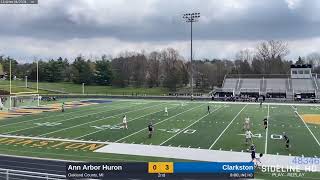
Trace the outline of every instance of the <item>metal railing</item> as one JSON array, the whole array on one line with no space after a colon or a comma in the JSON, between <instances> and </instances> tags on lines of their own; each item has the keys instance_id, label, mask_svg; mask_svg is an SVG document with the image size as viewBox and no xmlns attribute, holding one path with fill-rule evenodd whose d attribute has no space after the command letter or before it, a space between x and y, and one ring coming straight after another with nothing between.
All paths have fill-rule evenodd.
<instances>
[{"instance_id":1,"label":"metal railing","mask_svg":"<svg viewBox=\"0 0 320 180\"><path fill-rule=\"evenodd\" d=\"M57 180L67 179L65 175L52 174L48 173L44 173L28 171L16 170L10 169L6 169L0 168L0 177L7 179L5 180L16 179L21 179L19 178L26 179L32 179Z\"/></svg>"},{"instance_id":2,"label":"metal railing","mask_svg":"<svg viewBox=\"0 0 320 180\"><path fill-rule=\"evenodd\" d=\"M248 78L256 79L269 78L287 78L291 76L290 74L228 74L227 73L226 78L242 78L240 79L245 78L243 79Z\"/></svg>"}]
</instances>

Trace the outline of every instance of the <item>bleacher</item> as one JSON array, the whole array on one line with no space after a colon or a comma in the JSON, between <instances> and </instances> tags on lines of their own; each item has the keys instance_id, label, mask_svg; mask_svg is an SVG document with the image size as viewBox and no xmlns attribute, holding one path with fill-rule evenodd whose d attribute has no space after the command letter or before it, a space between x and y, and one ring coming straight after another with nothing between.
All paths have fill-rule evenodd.
<instances>
[{"instance_id":1,"label":"bleacher","mask_svg":"<svg viewBox=\"0 0 320 180\"><path fill-rule=\"evenodd\" d=\"M320 97L320 92L317 85L320 85L320 78L316 75L311 74L311 65L291 65L291 74L265 75L261 74L257 75L252 74L248 75L242 74L230 74L226 75L222 87L217 93L221 92L225 95L227 92L233 96L240 96L245 95L257 97L262 95L268 98L273 98L306 99L310 98L314 99Z\"/></svg>"},{"instance_id":2,"label":"bleacher","mask_svg":"<svg viewBox=\"0 0 320 180\"><path fill-rule=\"evenodd\" d=\"M292 79L292 86L293 90L297 93L310 92L314 92L315 90L313 83L313 80L311 79Z\"/></svg>"},{"instance_id":3,"label":"bleacher","mask_svg":"<svg viewBox=\"0 0 320 180\"><path fill-rule=\"evenodd\" d=\"M287 83L288 80L284 78L272 79L274 78L267 78L265 79L266 87L266 91L269 92L286 92L288 89Z\"/></svg>"},{"instance_id":4,"label":"bleacher","mask_svg":"<svg viewBox=\"0 0 320 180\"><path fill-rule=\"evenodd\" d=\"M243 89L260 89L260 87L261 79L257 79L245 78L247 79L242 79L243 81L241 87Z\"/></svg>"},{"instance_id":5,"label":"bleacher","mask_svg":"<svg viewBox=\"0 0 320 180\"><path fill-rule=\"evenodd\" d=\"M237 85L239 79L231 78L227 78L229 79L225 79L223 86L223 89L235 89Z\"/></svg>"}]
</instances>

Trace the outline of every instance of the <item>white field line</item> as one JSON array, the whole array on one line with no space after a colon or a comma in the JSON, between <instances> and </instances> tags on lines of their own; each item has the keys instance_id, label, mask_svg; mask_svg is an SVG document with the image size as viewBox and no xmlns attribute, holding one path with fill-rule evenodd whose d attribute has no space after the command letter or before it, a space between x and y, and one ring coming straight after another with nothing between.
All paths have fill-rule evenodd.
<instances>
[{"instance_id":1,"label":"white field line","mask_svg":"<svg viewBox=\"0 0 320 180\"><path fill-rule=\"evenodd\" d=\"M269 106L270 106L268 103L267 121L267 125L265 139L265 150L264 154L267 154L267 149L268 141L267 143L268 139L268 135L269 123L269 111L270 113Z\"/></svg>"},{"instance_id":2,"label":"white field line","mask_svg":"<svg viewBox=\"0 0 320 180\"><path fill-rule=\"evenodd\" d=\"M201 120L211 114L207 113L207 114L203 116L197 120L186 127L182 130L172 136L166 140L161 143L160 146L164 144L181 133L182 132L183 132L187 129ZM213 113L218 110L222 108L220 107L218 108L217 108L213 111L211 112Z\"/></svg>"},{"instance_id":3,"label":"white field line","mask_svg":"<svg viewBox=\"0 0 320 180\"><path fill-rule=\"evenodd\" d=\"M161 148L168 148L165 153L166 157L168 155L167 151L172 152L177 156L181 156L181 152L183 152L182 154L188 153L188 151L197 151L192 154L191 158L180 158L181 159L187 159L200 161L207 161L210 162L215 161L228 162L232 161L243 162L251 159L249 157L247 160L248 153L246 152L241 153L241 152L220 151L216 150L197 149L189 147L169 147L154 145L136 145L137 146L144 146L139 149L143 149L145 153L141 156L150 156L150 151L144 149L149 148L155 149L155 151L152 151L152 157L161 157ZM0 137L11 138L16 138L37 140L52 141L68 142L81 143L90 143L109 145L125 145L130 146L130 143L125 144L121 143L112 143L92 141L71 140L65 139L46 138L36 137L18 136L6 135L1 135L0 133ZM292 162L293 158L297 157L299 156L272 155L268 154L263 160L267 162L263 164L269 167L276 167L277 164L279 164L279 158L281 158L283 164L288 166L288 162ZM51 153L43 151L41 152L29 151L13 150L11 151L18 152L25 152L35 154L50 155L54 155L63 159L62 157L78 157L98 159L99 158L94 157L78 155L72 155ZM136 160L111 158L99 157L100 159L111 160L134 161ZM116 148L113 153L117 154L121 154ZM130 149L126 148L128 152L132 155L132 151ZM171 154L169 158L175 158ZM284 162L282 158L292 158L292 159L284 159ZM31 157L26 157L32 159L38 159ZM100 148L107 148L107 146ZM289 165L294 167L296 165ZM180 157L176 157L177 160ZM205 157L205 160L201 157ZM241 158L245 156L245 159ZM300 169L304 170L305 168ZM160 148L160 150L156 150ZM317 170L319 171L319 167ZM210 153L210 155L207 154Z\"/></svg>"},{"instance_id":4,"label":"white field line","mask_svg":"<svg viewBox=\"0 0 320 180\"><path fill-rule=\"evenodd\" d=\"M203 105L204 104L200 104L199 106L194 107L182 112L170 117L156 123L153 125L156 125L166 121L172 118L182 114L186 112L190 111L199 107ZM133 133L129 135L119 139L113 142L118 142L122 140L132 136L136 134L141 132L142 131L147 129L148 128L144 128L140 130Z\"/></svg>"},{"instance_id":5,"label":"white field line","mask_svg":"<svg viewBox=\"0 0 320 180\"><path fill-rule=\"evenodd\" d=\"M278 102L280 103L274 102L270 102L266 103L263 104L266 104L280 106L288 106L292 105L299 106L310 106L315 107L313 106L319 107L320 105L320 104L310 103L288 103ZM250 104L254 105L258 105L261 103L253 102L233 102L219 101L207 102L209 101L199 102L198 100L198 103L205 103L209 104L207 103L214 104L232 104L247 105L245 104L252 105Z\"/></svg>"},{"instance_id":6,"label":"white field line","mask_svg":"<svg viewBox=\"0 0 320 180\"><path fill-rule=\"evenodd\" d=\"M217 138L211 145L209 148L211 151L212 148L224 133L233 122L239 115L247 106L249 104L246 104L237 114L226 127Z\"/></svg>"},{"instance_id":7,"label":"white field line","mask_svg":"<svg viewBox=\"0 0 320 180\"><path fill-rule=\"evenodd\" d=\"M61 139L49 138L31 137L23 136L19 136L1 135L0 133L0 137L15 138L31 139L36 140L41 140L58 141L69 142L73 142L78 143L76 142L83 143L88 143L103 144L107 145L111 143L100 142L92 141L85 141L73 140ZM18 152L30 152L34 154L43 154L60 156L69 157L79 157L92 158L96 158L94 157L78 155L73 155L61 154L45 152L26 151L19 150ZM139 162L137 161L128 159L112 158L99 157L100 159L113 160L117 160L128 161ZM59 159L54 159L52 160L59 161L63 161L65 160ZM28 158L33 159L40 159L38 158L32 157L28 157ZM78 161L73 161L72 159L72 162L80 162ZM19 157L25 157L23 156L16 156ZM46 158L40 158L43 159L48 159ZM11 150L14 151L18 151L16 150ZM10 155L9 155L7 156L12 156ZM1 155L3 155L2 153Z\"/></svg>"},{"instance_id":8,"label":"white field line","mask_svg":"<svg viewBox=\"0 0 320 180\"><path fill-rule=\"evenodd\" d=\"M133 101L138 102L136 101L143 102L173 102L178 103L185 102L189 104L209 104L207 103L214 104L233 104L246 105L246 104L250 105L250 104L254 105L258 105L261 103L253 102L237 102L219 101L192 101L192 103L189 99L173 100L167 100L161 99L157 100L145 99L128 99L112 98L113 100L120 101L129 101L127 102ZM293 105L298 106L314 106L319 107L320 105L320 104L310 103L292 103L274 102L268 102L263 104L276 105L282 106L280 105L287 106ZM96 98L99 99L106 99L104 98ZM170 96L170 98L174 98L172 97ZM161 97L163 97L162 95Z\"/></svg>"},{"instance_id":9,"label":"white field line","mask_svg":"<svg viewBox=\"0 0 320 180\"><path fill-rule=\"evenodd\" d=\"M146 114L142 116L137 117L127 122L131 122L138 119L142 118L146 116L160 112L164 111L161 109L161 110L154 112ZM101 130L94 131L90 133L80 136L76 138L73 139L79 139L90 135L106 130L104 129L99 129ZM117 123L119 124L114 124L116 125L120 125L124 123ZM171 109L175 107L175 106L172 107L168 109Z\"/></svg>"},{"instance_id":10,"label":"white field line","mask_svg":"<svg viewBox=\"0 0 320 180\"><path fill-rule=\"evenodd\" d=\"M309 131L311 135L312 135L314 139L317 143L319 146L320 148L320 144L318 140L310 129L306 123L297 111L296 113L299 117L299 119L303 122L305 126ZM292 105L291 107L294 109L294 108Z\"/></svg>"},{"instance_id":11,"label":"white field line","mask_svg":"<svg viewBox=\"0 0 320 180\"><path fill-rule=\"evenodd\" d=\"M63 162L68 162L68 160L56 159L49 158L33 157L26 156L14 155L0 154L0 156L4 157L8 157L21 158L35 160L46 160L50 161ZM33 163L26 163L25 161L25 164L35 164ZM82 162L80 161L71 161L74 162ZM58 166L56 165L49 165L52 166ZM15 161L11 161L9 162L13 162ZM19 162L21 161L17 161L15 162ZM39 165L38 162L37 165ZM46 163L45 165L47 165Z\"/></svg>"},{"instance_id":12,"label":"white field line","mask_svg":"<svg viewBox=\"0 0 320 180\"><path fill-rule=\"evenodd\" d=\"M16 123L12 123L3 125L0 125L0 127L4 127L12 125L19 124L23 123L30 122L38 120L45 119L53 116L45 116L47 117L43 117L29 120L17 122ZM78 111L71 111L73 112L69 112L61 114L55 115L55 117L58 117L71 114L80 112ZM94 109L89 106L86 107L89 107L89 109L80 110L83 112L84 111L88 111ZM105 108L106 107L111 105L109 104L101 107L96 107L95 109Z\"/></svg>"},{"instance_id":13,"label":"white field line","mask_svg":"<svg viewBox=\"0 0 320 180\"><path fill-rule=\"evenodd\" d=\"M40 137L21 136L10 135L6 135L0 134L0 137L9 138L19 138L24 139L39 140L43 140L60 141L66 142L83 143L91 143L102 144L106 144L104 145L110 144L109 142L93 141L79 140L63 139L54 138Z\"/></svg>"},{"instance_id":14,"label":"white field line","mask_svg":"<svg viewBox=\"0 0 320 180\"><path fill-rule=\"evenodd\" d=\"M160 104L156 104L156 105L145 107L147 108L138 109L125 112L121 113L117 115L110 116L102 118L92 121L91 121L84 123L79 124L74 126L69 126L71 127L64 128L54 131L46 133L39 135L40 137L43 136L50 134L51 134L62 131L69 129L70 129L84 125L99 121L106 119L120 116L127 113L143 110L151 108L155 106L157 106Z\"/></svg>"},{"instance_id":15,"label":"white field line","mask_svg":"<svg viewBox=\"0 0 320 180\"><path fill-rule=\"evenodd\" d=\"M77 116L70 118L58 121L53 121L56 122L62 122L71 120L76 119L83 117L84 117L97 114L103 113L115 110L119 110L127 108L134 106L137 106L135 105L131 105L129 106L118 108L110 109L106 111L101 111L93 113L83 115L79 116ZM21 131L30 129L40 127L38 126L33 126L25 128L12 131L6 132L3 133L8 134Z\"/></svg>"}]
</instances>

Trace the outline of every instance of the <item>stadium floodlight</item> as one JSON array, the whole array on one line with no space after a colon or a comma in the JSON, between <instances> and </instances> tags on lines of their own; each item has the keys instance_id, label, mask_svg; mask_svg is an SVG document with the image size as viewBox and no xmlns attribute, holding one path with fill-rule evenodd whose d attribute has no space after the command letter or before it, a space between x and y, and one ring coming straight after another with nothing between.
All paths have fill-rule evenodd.
<instances>
[{"instance_id":1,"label":"stadium floodlight","mask_svg":"<svg viewBox=\"0 0 320 180\"><path fill-rule=\"evenodd\" d=\"M190 51L190 55L191 71L191 94L193 97L193 61L192 46L193 48L192 44L193 32L192 34L193 28L192 29L193 25L194 22L198 22L198 20L200 17L200 13L185 13L187 14L183 14L183 20L184 18L187 23L190 23L191 30L191 34L190 38L191 42Z\"/></svg>"}]
</instances>

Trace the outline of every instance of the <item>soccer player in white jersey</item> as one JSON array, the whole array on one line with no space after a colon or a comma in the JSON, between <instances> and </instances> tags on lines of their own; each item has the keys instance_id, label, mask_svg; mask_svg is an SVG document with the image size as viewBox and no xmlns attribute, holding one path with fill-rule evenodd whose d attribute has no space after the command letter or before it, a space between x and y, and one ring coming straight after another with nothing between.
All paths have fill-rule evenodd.
<instances>
[{"instance_id":1,"label":"soccer player in white jersey","mask_svg":"<svg viewBox=\"0 0 320 180\"><path fill-rule=\"evenodd\" d=\"M250 118L248 117L246 118L245 119L244 125L243 129L246 130L250 130Z\"/></svg>"},{"instance_id":2,"label":"soccer player in white jersey","mask_svg":"<svg viewBox=\"0 0 320 180\"><path fill-rule=\"evenodd\" d=\"M256 168L260 166L261 166L262 162L261 161L261 157L262 159L263 155L261 152L258 157L255 158L255 166Z\"/></svg>"},{"instance_id":3,"label":"soccer player in white jersey","mask_svg":"<svg viewBox=\"0 0 320 180\"><path fill-rule=\"evenodd\" d=\"M127 118L125 114L123 117L123 127L124 129L128 129L127 120Z\"/></svg>"},{"instance_id":4,"label":"soccer player in white jersey","mask_svg":"<svg viewBox=\"0 0 320 180\"><path fill-rule=\"evenodd\" d=\"M248 129L245 133L245 138L246 144L250 144L248 143L252 144L252 137L253 135L251 131L249 130Z\"/></svg>"},{"instance_id":5,"label":"soccer player in white jersey","mask_svg":"<svg viewBox=\"0 0 320 180\"><path fill-rule=\"evenodd\" d=\"M1 100L1 97L0 99L0 110L3 110L4 106Z\"/></svg>"},{"instance_id":6,"label":"soccer player in white jersey","mask_svg":"<svg viewBox=\"0 0 320 180\"><path fill-rule=\"evenodd\" d=\"M165 107L165 115L168 116L168 109L169 108Z\"/></svg>"}]
</instances>

